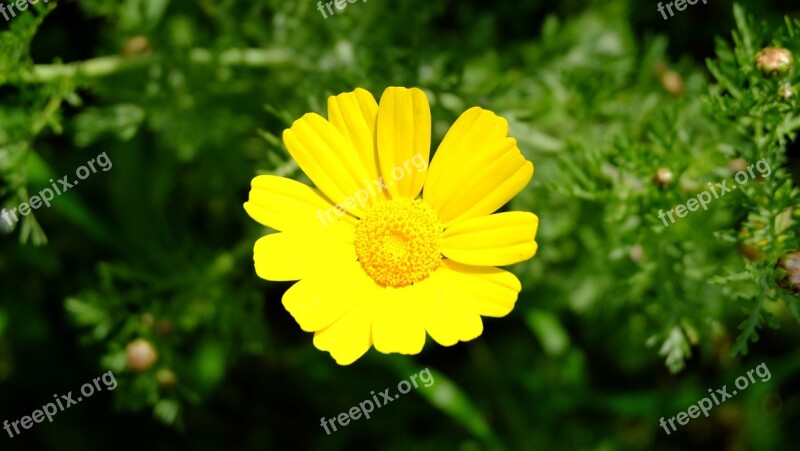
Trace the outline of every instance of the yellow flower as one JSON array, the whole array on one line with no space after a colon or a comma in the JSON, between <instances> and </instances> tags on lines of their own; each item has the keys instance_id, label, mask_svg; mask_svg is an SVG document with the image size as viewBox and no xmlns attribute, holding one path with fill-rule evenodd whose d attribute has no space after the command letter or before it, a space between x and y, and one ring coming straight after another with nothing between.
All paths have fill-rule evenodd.
<instances>
[{"instance_id":1,"label":"yellow flower","mask_svg":"<svg viewBox=\"0 0 800 451\"><path fill-rule=\"evenodd\" d=\"M430 109L425 94L416 88L389 87L377 104L370 92L360 89L328 98L328 120L315 113L306 114L283 133L283 140L293 158L318 189L288 178L267 175L254 178L245 211L256 221L279 232L261 237L254 246L255 271L263 280L298 281L283 295L283 304L304 331L314 332L314 346L331 354L338 364L347 365L361 357L372 345L382 353L416 354L422 350L428 333L438 344L449 346L478 337L483 331L481 316L502 317L511 312L522 287L513 273L495 267L527 260L535 254L538 218L530 212L493 213L524 189L533 175L533 165L522 156L513 138L508 137L508 121L477 106L464 112L447 133L429 166L431 131Z\"/></svg>"}]
</instances>

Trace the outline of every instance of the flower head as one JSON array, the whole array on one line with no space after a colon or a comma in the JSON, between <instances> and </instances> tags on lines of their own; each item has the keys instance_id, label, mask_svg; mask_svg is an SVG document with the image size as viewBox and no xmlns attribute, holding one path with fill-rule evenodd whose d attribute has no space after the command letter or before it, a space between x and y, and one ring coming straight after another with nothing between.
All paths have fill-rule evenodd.
<instances>
[{"instance_id":1,"label":"flower head","mask_svg":"<svg viewBox=\"0 0 800 451\"><path fill-rule=\"evenodd\" d=\"M304 331L314 332L314 346L330 353L339 365L351 364L373 346L382 353L416 354L422 350L427 334L444 346L474 339L483 332L481 316L503 317L512 310L522 286L512 273L495 267L524 261L535 255L538 218L530 212L495 212L529 184L534 166L522 156L513 138L508 137L508 121L477 106L464 112L446 135L430 164L431 119L427 98L421 90L392 87L385 91L379 103L363 88L329 98L327 119L309 112L284 132L283 138L290 154L317 188L286 178L266 175L254 178L246 210L253 219L279 232L258 239L253 253L258 276L275 281L298 281L283 295L283 304Z\"/></svg>"},{"instance_id":2,"label":"flower head","mask_svg":"<svg viewBox=\"0 0 800 451\"><path fill-rule=\"evenodd\" d=\"M126 356L128 368L135 372L144 372L153 366L158 361L158 352L151 342L142 338L139 338L129 343L126 347Z\"/></svg>"},{"instance_id":3,"label":"flower head","mask_svg":"<svg viewBox=\"0 0 800 451\"><path fill-rule=\"evenodd\" d=\"M765 73L770 74L787 72L791 68L792 62L792 55L790 51L784 48L778 47L766 47L759 51L756 57L756 66Z\"/></svg>"}]
</instances>

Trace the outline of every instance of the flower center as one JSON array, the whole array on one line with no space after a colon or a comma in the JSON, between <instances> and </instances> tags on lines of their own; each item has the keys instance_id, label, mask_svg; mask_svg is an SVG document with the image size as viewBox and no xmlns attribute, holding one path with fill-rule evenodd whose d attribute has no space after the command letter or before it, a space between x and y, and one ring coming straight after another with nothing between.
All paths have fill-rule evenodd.
<instances>
[{"instance_id":1,"label":"flower center","mask_svg":"<svg viewBox=\"0 0 800 451\"><path fill-rule=\"evenodd\" d=\"M433 209L421 200L401 198L380 203L365 213L356 227L354 244L357 257L366 273L379 285L397 287L407 286L424 279L440 266L443 227Z\"/></svg>"}]
</instances>

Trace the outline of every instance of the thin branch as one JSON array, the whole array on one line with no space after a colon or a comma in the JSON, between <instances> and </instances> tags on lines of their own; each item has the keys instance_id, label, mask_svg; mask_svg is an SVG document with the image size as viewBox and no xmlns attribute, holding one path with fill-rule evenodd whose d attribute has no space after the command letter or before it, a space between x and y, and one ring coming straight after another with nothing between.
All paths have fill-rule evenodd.
<instances>
[{"instance_id":1,"label":"thin branch","mask_svg":"<svg viewBox=\"0 0 800 451\"><path fill-rule=\"evenodd\" d=\"M158 60L157 55L124 56L116 55L98 57L79 62L63 64L40 64L34 65L32 70L23 74L20 78L22 82L34 84L39 83L46 83L67 78L99 78L125 71L147 66ZM265 67L280 66L292 62L294 59L291 52L285 49L229 49L216 54L207 49L195 48L188 53L190 61L197 64L207 64L216 63L224 66Z\"/></svg>"}]
</instances>

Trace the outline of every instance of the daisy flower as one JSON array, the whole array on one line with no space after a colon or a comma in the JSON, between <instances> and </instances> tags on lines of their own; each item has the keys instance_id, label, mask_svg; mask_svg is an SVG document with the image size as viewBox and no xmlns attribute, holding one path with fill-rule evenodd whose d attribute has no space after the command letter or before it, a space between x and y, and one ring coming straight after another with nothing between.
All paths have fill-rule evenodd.
<instances>
[{"instance_id":1,"label":"daisy flower","mask_svg":"<svg viewBox=\"0 0 800 451\"><path fill-rule=\"evenodd\" d=\"M279 232L260 237L253 250L257 276L270 281L298 281L284 293L282 303L304 331L314 333L313 343L318 349L329 352L339 365L349 365L373 346L382 353L418 354L422 349L428 333L438 344L449 346L478 337L483 331L481 316L503 317L512 310L522 286L513 274L497 267L525 261L535 255L538 218L530 212L495 212L526 187L533 174L533 165L522 156L514 139L509 137L507 120L477 106L464 112L451 127L430 162L431 120L428 100L421 89L389 87L378 102L363 88L328 98L328 120L315 113L306 114L285 131L282 138L290 154L316 188L288 178L268 175L254 177L245 210L256 221Z\"/></svg>"}]
</instances>

